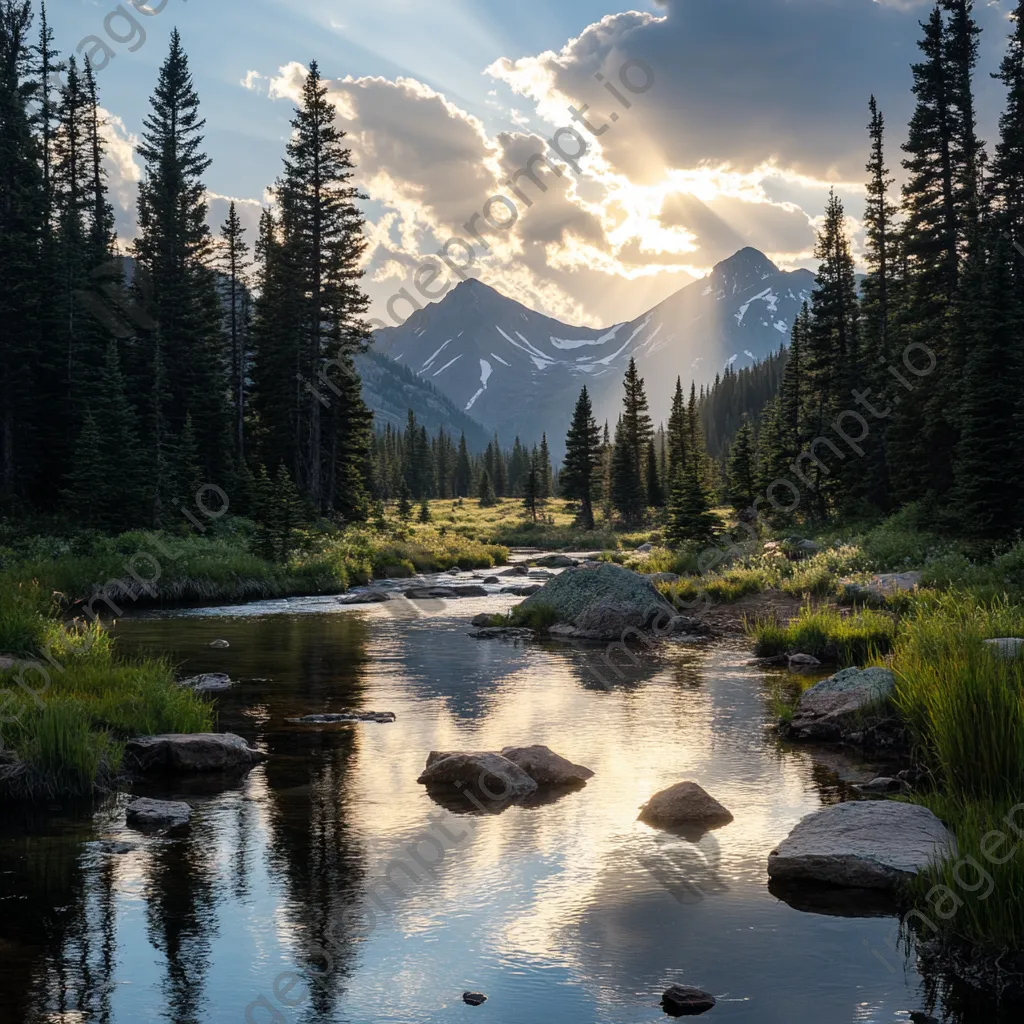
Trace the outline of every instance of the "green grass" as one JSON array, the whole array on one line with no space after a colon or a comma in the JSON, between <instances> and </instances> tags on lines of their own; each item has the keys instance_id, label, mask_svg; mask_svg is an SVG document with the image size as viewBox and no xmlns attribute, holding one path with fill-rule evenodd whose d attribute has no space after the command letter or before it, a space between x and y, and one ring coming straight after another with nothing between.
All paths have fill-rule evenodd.
<instances>
[{"instance_id":1,"label":"green grass","mask_svg":"<svg viewBox=\"0 0 1024 1024\"><path fill-rule=\"evenodd\" d=\"M919 759L935 779L935 789L921 799L952 827L958 842L958 857L922 873L910 890L917 909L935 925L947 942L982 947L995 956L1007 950L1019 958L1024 942L1024 843L1005 823L1006 814L1024 798L1024 659L1000 660L983 642L986 638L1024 635L1024 610L1002 598L986 601L961 591L924 599L903 622L891 662L897 678L895 704L911 729ZM956 914L943 920L928 897L935 885L946 885L960 902ZM967 856L983 868L992 884L977 885L978 871L964 866ZM993 832L1007 834L1009 842L993 846ZM1024 815L1017 815L1017 826L1024 824ZM996 863L1015 850L1005 864Z\"/></svg>"},{"instance_id":2,"label":"green grass","mask_svg":"<svg viewBox=\"0 0 1024 1024\"><path fill-rule=\"evenodd\" d=\"M117 658L110 636L98 622L76 621L62 625L42 614L49 601L39 584L14 584L0 577L0 647L25 659L32 667L21 665L0 672L0 799L75 797L109 785L120 766L122 741L132 736L168 732L208 731L214 723L210 704L176 684L170 664L158 660L128 661Z\"/></svg>"},{"instance_id":3,"label":"green grass","mask_svg":"<svg viewBox=\"0 0 1024 1024\"><path fill-rule=\"evenodd\" d=\"M796 618L786 625L766 618L747 625L748 633L754 638L756 655L764 657L788 653L803 653L811 655L824 662L845 666L868 663L891 650L897 627L892 616L869 610L846 615L834 608L816 608L804 606Z\"/></svg>"}]
</instances>

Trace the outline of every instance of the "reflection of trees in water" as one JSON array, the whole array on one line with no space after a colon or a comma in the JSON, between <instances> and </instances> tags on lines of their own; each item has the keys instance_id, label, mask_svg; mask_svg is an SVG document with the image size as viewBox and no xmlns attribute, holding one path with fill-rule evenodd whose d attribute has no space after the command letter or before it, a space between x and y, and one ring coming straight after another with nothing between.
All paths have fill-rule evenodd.
<instances>
[{"instance_id":1,"label":"reflection of trees in water","mask_svg":"<svg viewBox=\"0 0 1024 1024\"><path fill-rule=\"evenodd\" d=\"M48 1020L60 1015L80 1013L92 1024L107 1024L111 1019L110 999L115 961L114 865L109 854L96 843L83 848L79 835L68 832L69 818L56 822L29 825L30 839L21 834L4 842L4 855L0 862L4 913L0 914L0 989L0 1021L20 1024Z\"/></svg>"},{"instance_id":2,"label":"reflection of trees in water","mask_svg":"<svg viewBox=\"0 0 1024 1024\"><path fill-rule=\"evenodd\" d=\"M153 844L147 865L146 912L147 927L151 944L165 956L166 975L161 987L174 1024L199 1024L204 1019L201 1010L205 996L204 986L210 967L210 948L216 932L217 872L214 859L217 846L216 839L201 822L194 822L187 838Z\"/></svg>"},{"instance_id":3,"label":"reflection of trees in water","mask_svg":"<svg viewBox=\"0 0 1024 1024\"><path fill-rule=\"evenodd\" d=\"M345 726L324 728L294 727L273 737L273 756L265 767L268 789L268 841L273 872L286 881L289 896L283 906L300 959L293 968L322 978L311 987L308 1013L317 1019L331 1016L350 970L355 950L354 937L337 924L342 914L356 906L366 870L359 837L352 823L348 785L358 754L358 727ZM336 616L334 641L343 641L344 657L305 658L307 676L298 686L312 712L337 708L340 693L348 707L360 707L365 680L367 625L356 617ZM270 704L271 721L280 722L287 712ZM288 692L291 713L296 693ZM319 950L325 950L332 960L327 963ZM306 637L301 643L314 647Z\"/></svg>"}]
</instances>

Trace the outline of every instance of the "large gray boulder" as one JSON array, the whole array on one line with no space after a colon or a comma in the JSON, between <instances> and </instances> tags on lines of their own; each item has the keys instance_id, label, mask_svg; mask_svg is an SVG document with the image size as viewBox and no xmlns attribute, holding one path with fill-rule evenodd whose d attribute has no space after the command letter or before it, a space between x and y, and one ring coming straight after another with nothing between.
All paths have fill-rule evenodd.
<instances>
[{"instance_id":1,"label":"large gray boulder","mask_svg":"<svg viewBox=\"0 0 1024 1024\"><path fill-rule=\"evenodd\" d=\"M890 573L876 574L866 581L861 581L846 579L840 581L843 601L847 603L864 603L881 606L886 604L891 598L914 591L920 584L923 574L919 571L908 571L901 573Z\"/></svg>"},{"instance_id":2,"label":"large gray boulder","mask_svg":"<svg viewBox=\"0 0 1024 1024\"><path fill-rule=\"evenodd\" d=\"M541 787L567 785L584 782L593 777L594 771L584 766L575 764L543 745L532 745L524 747L506 747L501 750L501 755L521 768Z\"/></svg>"},{"instance_id":3,"label":"large gray boulder","mask_svg":"<svg viewBox=\"0 0 1024 1024\"><path fill-rule=\"evenodd\" d=\"M604 641L620 640L627 630L649 628L656 620L659 631L670 632L669 624L676 618L675 611L647 578L612 563L603 563L596 569L575 568L567 570L549 581L535 594L518 606L522 609L549 608L557 618L551 634L581 639Z\"/></svg>"},{"instance_id":4,"label":"large gray boulder","mask_svg":"<svg viewBox=\"0 0 1024 1024\"><path fill-rule=\"evenodd\" d=\"M146 798L139 798L130 803L126 810L126 825L138 831L161 831L181 827L189 823L192 811L189 804L181 802L164 801Z\"/></svg>"},{"instance_id":5,"label":"large gray boulder","mask_svg":"<svg viewBox=\"0 0 1024 1024\"><path fill-rule=\"evenodd\" d=\"M641 808L639 819L648 824L663 827L691 825L710 826L727 824L733 820L733 815L699 785L691 781L684 781L658 792Z\"/></svg>"},{"instance_id":6,"label":"large gray boulder","mask_svg":"<svg viewBox=\"0 0 1024 1024\"><path fill-rule=\"evenodd\" d=\"M428 757L425 769L417 781L428 786L436 785L455 786L468 789L493 801L504 801L528 795L538 790L537 783L516 764L499 754L488 752L442 752L432 751Z\"/></svg>"},{"instance_id":7,"label":"large gray boulder","mask_svg":"<svg viewBox=\"0 0 1024 1024\"><path fill-rule=\"evenodd\" d=\"M143 773L160 772L194 773L247 768L266 760L267 755L249 746L241 737L230 733L220 734L204 733L200 734L168 734L136 738L128 741L125 748L125 761L128 766Z\"/></svg>"},{"instance_id":8,"label":"large gray boulder","mask_svg":"<svg viewBox=\"0 0 1024 1024\"><path fill-rule=\"evenodd\" d=\"M864 722L864 717L884 705L891 696L896 682L889 668L872 667L867 669L849 668L841 671L805 691L791 721L783 731L788 739L816 741L838 741Z\"/></svg>"},{"instance_id":9,"label":"large gray boulder","mask_svg":"<svg viewBox=\"0 0 1024 1024\"><path fill-rule=\"evenodd\" d=\"M956 852L955 839L933 813L922 806L891 801L846 802L815 812L802 819L768 859L768 874L779 881L806 881L858 888L895 889L930 865Z\"/></svg>"}]
</instances>

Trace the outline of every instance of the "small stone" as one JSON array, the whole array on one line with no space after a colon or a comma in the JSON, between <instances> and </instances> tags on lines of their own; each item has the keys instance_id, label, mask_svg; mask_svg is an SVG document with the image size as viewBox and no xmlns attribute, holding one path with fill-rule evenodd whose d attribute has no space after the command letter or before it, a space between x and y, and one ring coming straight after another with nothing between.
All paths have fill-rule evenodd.
<instances>
[{"instance_id":1,"label":"small stone","mask_svg":"<svg viewBox=\"0 0 1024 1024\"><path fill-rule=\"evenodd\" d=\"M226 649L230 647L230 643L227 641L220 638L209 643L208 647L215 649Z\"/></svg>"},{"instance_id":2,"label":"small stone","mask_svg":"<svg viewBox=\"0 0 1024 1024\"><path fill-rule=\"evenodd\" d=\"M538 592L541 588L539 584L531 584L533 585L503 587L501 593L515 596L528 597Z\"/></svg>"},{"instance_id":3,"label":"small stone","mask_svg":"<svg viewBox=\"0 0 1024 1024\"><path fill-rule=\"evenodd\" d=\"M788 661L789 666L795 668L807 668L821 666L820 660L813 656L803 653L796 653L789 656Z\"/></svg>"},{"instance_id":4,"label":"small stone","mask_svg":"<svg viewBox=\"0 0 1024 1024\"><path fill-rule=\"evenodd\" d=\"M364 591L342 596L337 599L339 604L349 606L376 603L383 603L389 601L390 597L386 592L380 591Z\"/></svg>"},{"instance_id":5,"label":"small stone","mask_svg":"<svg viewBox=\"0 0 1024 1024\"><path fill-rule=\"evenodd\" d=\"M673 1016L700 1015L712 1009L717 1004L714 996L707 992L694 987L679 985L672 985L662 995L662 1007L666 1013Z\"/></svg>"},{"instance_id":6,"label":"small stone","mask_svg":"<svg viewBox=\"0 0 1024 1024\"><path fill-rule=\"evenodd\" d=\"M126 813L126 822L128 826L139 831L166 830L187 825L193 811L188 803L163 801L146 798L140 798L128 805Z\"/></svg>"},{"instance_id":7,"label":"small stone","mask_svg":"<svg viewBox=\"0 0 1024 1024\"><path fill-rule=\"evenodd\" d=\"M532 630L518 627L485 627L471 632L469 636L475 639L533 639L535 634Z\"/></svg>"},{"instance_id":8,"label":"small stone","mask_svg":"<svg viewBox=\"0 0 1024 1024\"><path fill-rule=\"evenodd\" d=\"M482 582L485 584L496 584L500 583L500 578L497 576L490 576L483 578Z\"/></svg>"},{"instance_id":9,"label":"small stone","mask_svg":"<svg viewBox=\"0 0 1024 1024\"><path fill-rule=\"evenodd\" d=\"M329 714L316 714L295 718L289 718L284 721L290 724L302 724L323 725L362 722L385 724L396 722L396 715L392 712L377 712L373 711L363 712L352 711Z\"/></svg>"},{"instance_id":10,"label":"small stone","mask_svg":"<svg viewBox=\"0 0 1024 1024\"><path fill-rule=\"evenodd\" d=\"M899 792L909 787L907 783L897 778L883 777L877 777L868 782L854 786L858 792L867 795L882 795Z\"/></svg>"},{"instance_id":11,"label":"small stone","mask_svg":"<svg viewBox=\"0 0 1024 1024\"><path fill-rule=\"evenodd\" d=\"M549 747L542 745L533 745L524 747L506 747L501 750L501 755L519 766L540 786L555 786L584 782L593 777L594 772L587 767L573 763L552 751Z\"/></svg>"},{"instance_id":12,"label":"small stone","mask_svg":"<svg viewBox=\"0 0 1024 1024\"><path fill-rule=\"evenodd\" d=\"M639 553L648 553L652 551L654 547L653 543L647 542L634 549Z\"/></svg>"},{"instance_id":13,"label":"small stone","mask_svg":"<svg viewBox=\"0 0 1024 1024\"><path fill-rule=\"evenodd\" d=\"M487 1000L487 996L481 993L468 991L464 992L462 997L464 1002L472 1006L482 1005Z\"/></svg>"},{"instance_id":14,"label":"small stone","mask_svg":"<svg viewBox=\"0 0 1024 1024\"><path fill-rule=\"evenodd\" d=\"M500 802L528 795L537 790L537 783L515 763L498 754L486 752L431 752L424 771L416 781L425 785L451 785L466 786L481 793L493 801Z\"/></svg>"},{"instance_id":15,"label":"small stone","mask_svg":"<svg viewBox=\"0 0 1024 1024\"><path fill-rule=\"evenodd\" d=\"M184 688L190 689L197 693L210 693L226 691L233 686L233 682L227 674L221 673L205 673L181 680L178 685Z\"/></svg>"},{"instance_id":16,"label":"small stone","mask_svg":"<svg viewBox=\"0 0 1024 1024\"><path fill-rule=\"evenodd\" d=\"M481 613L471 618L471 625L478 627L490 627L494 625L495 615L491 613Z\"/></svg>"}]
</instances>

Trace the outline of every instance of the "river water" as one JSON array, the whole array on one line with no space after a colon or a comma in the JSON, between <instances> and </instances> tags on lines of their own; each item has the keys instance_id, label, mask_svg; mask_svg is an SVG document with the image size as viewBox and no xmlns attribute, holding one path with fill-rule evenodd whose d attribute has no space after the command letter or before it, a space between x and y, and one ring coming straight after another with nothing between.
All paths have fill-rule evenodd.
<instances>
[{"instance_id":1,"label":"river water","mask_svg":"<svg viewBox=\"0 0 1024 1024\"><path fill-rule=\"evenodd\" d=\"M659 994L673 982L705 987L719 999L709 1019L754 1024L891 1024L924 1007L923 983L895 939L897 919L860 897L836 906L807 895L785 901L768 890L765 858L804 814L851 795L832 765L807 750L784 748L765 730L772 717L767 674L744 665L751 653L743 641L672 642L616 674L589 649L470 638L470 616L509 607L510 597L343 608L331 597L140 615L115 626L122 651L167 654L186 672L225 671L240 683L218 699L218 729L239 733L271 756L242 780L140 785L135 792L193 803L193 825L182 837L144 837L124 827L125 795L74 812L40 808L33 819L0 824L0 1020L32 1024L343 1022L624 1024L664 1019ZM431 749L491 749L539 742L596 771L587 787L547 802L483 814L466 804L443 808L415 781ZM635 821L639 805L661 788L686 778L696 780L734 813L734 823L701 836L668 834ZM395 712L397 722L312 727L285 723L288 717L352 709ZM479 1009L462 1003L464 989L488 994ZM227 651L208 647L215 638L231 642Z\"/></svg>"}]
</instances>

